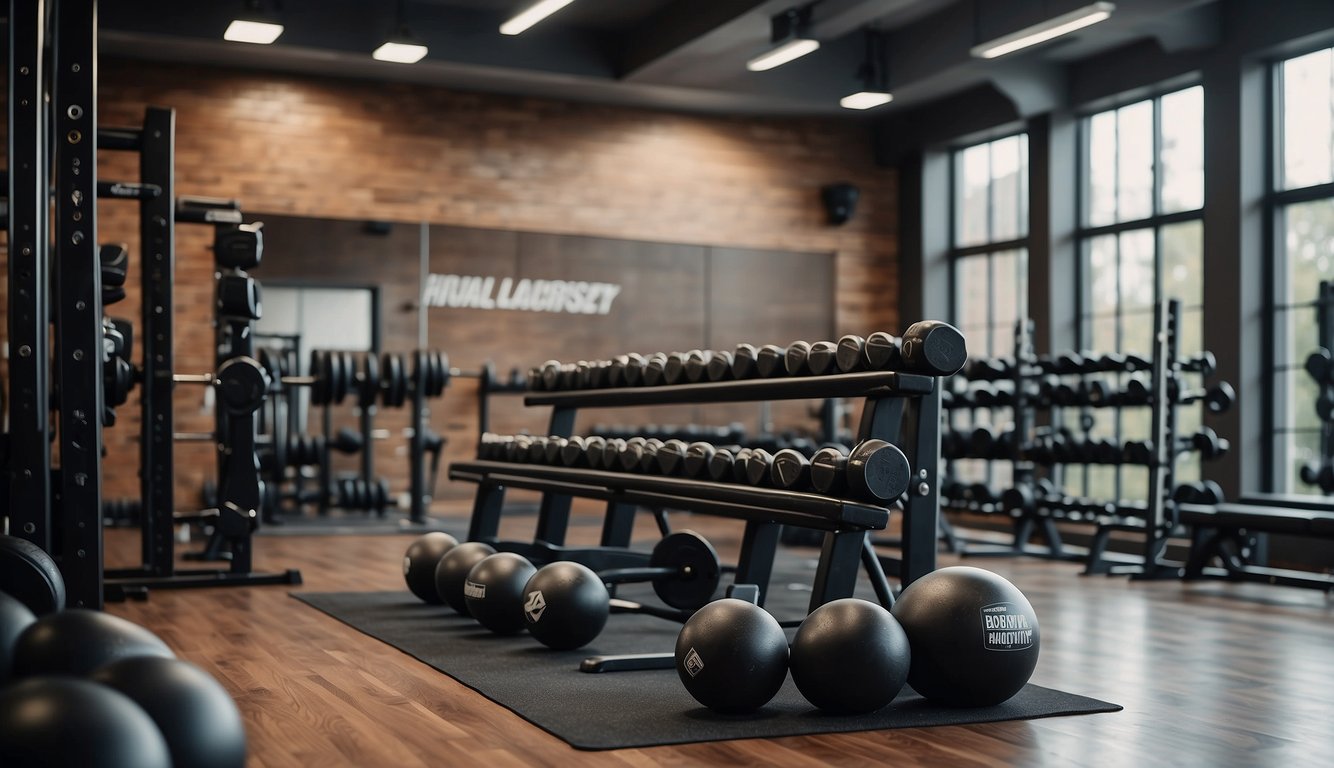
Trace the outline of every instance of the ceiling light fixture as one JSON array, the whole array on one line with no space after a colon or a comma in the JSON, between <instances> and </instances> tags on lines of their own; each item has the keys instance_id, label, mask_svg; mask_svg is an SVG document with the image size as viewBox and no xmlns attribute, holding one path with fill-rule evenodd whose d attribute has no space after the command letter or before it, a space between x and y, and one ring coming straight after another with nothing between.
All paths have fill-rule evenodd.
<instances>
[{"instance_id":1,"label":"ceiling light fixture","mask_svg":"<svg viewBox=\"0 0 1334 768\"><path fill-rule=\"evenodd\" d=\"M770 70L813 52L820 47L820 43L810 33L812 5L799 8L791 8L771 18L771 41L769 49L749 60L746 65L748 70L755 72Z\"/></svg>"},{"instance_id":2,"label":"ceiling light fixture","mask_svg":"<svg viewBox=\"0 0 1334 768\"><path fill-rule=\"evenodd\" d=\"M256 44L271 44L284 32L284 27L275 16L265 12L260 0L248 0L245 12L239 17L231 21L223 35L224 39L228 41Z\"/></svg>"},{"instance_id":3,"label":"ceiling light fixture","mask_svg":"<svg viewBox=\"0 0 1334 768\"><path fill-rule=\"evenodd\" d=\"M857 73L862 85L861 90L843 97L839 105L847 109L864 110L887 104L894 99L888 87L888 69L885 56L885 34L868 28L865 32L865 51L862 63Z\"/></svg>"},{"instance_id":4,"label":"ceiling light fixture","mask_svg":"<svg viewBox=\"0 0 1334 768\"><path fill-rule=\"evenodd\" d=\"M1051 40L1108 19L1115 8L1115 4L1111 2L1096 2L975 46L969 51L973 57L992 59L1035 45Z\"/></svg>"},{"instance_id":5,"label":"ceiling light fixture","mask_svg":"<svg viewBox=\"0 0 1334 768\"><path fill-rule=\"evenodd\" d=\"M418 62L428 54L428 48L418 40L414 39L405 21L404 6L404 0L399 0L397 7L395 21L395 28L397 32L372 52L372 58L376 60L404 64L410 64Z\"/></svg>"},{"instance_id":6,"label":"ceiling light fixture","mask_svg":"<svg viewBox=\"0 0 1334 768\"><path fill-rule=\"evenodd\" d=\"M525 31L539 22L570 4L574 0L538 0L538 1L517 14L502 24L499 29L500 33L506 35L517 35Z\"/></svg>"}]
</instances>

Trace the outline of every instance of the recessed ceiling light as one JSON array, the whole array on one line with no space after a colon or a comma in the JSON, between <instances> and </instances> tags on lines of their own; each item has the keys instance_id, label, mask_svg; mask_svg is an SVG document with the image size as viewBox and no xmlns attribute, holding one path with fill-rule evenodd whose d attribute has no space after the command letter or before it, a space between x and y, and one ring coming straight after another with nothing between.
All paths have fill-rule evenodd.
<instances>
[{"instance_id":1,"label":"recessed ceiling light","mask_svg":"<svg viewBox=\"0 0 1334 768\"><path fill-rule=\"evenodd\" d=\"M386 42L372 52L372 57L377 60L406 64L415 63L427 55L428 50L426 46L414 43Z\"/></svg>"},{"instance_id":2,"label":"recessed ceiling light","mask_svg":"<svg viewBox=\"0 0 1334 768\"><path fill-rule=\"evenodd\" d=\"M257 44L271 44L281 35L284 30L283 24L237 19L231 22L224 33L224 40Z\"/></svg>"}]
</instances>

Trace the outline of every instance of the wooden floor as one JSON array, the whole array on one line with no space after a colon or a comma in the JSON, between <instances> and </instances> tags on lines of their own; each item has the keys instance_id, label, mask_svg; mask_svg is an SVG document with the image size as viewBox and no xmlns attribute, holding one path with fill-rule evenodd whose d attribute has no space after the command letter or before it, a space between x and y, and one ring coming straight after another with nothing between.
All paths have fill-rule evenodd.
<instances>
[{"instance_id":1,"label":"wooden floor","mask_svg":"<svg viewBox=\"0 0 1334 768\"><path fill-rule=\"evenodd\" d=\"M1122 704L1121 713L968 726L727 742L602 752L580 752L440 673L288 597L288 586L153 592L148 602L110 605L108 609L154 629L179 655L206 668L233 693L248 725L252 766L545 766L820 765L1077 766L1330 766L1334 760L1334 602L1319 592L1252 584L1143 582L1078 575L1078 565L1023 559L968 560L1006 575L1030 596L1042 624L1042 652L1033 682ZM371 536L264 536L256 545L257 568L301 568L307 591L403 589L400 560L411 534ZM691 518L684 525L706 533L725 555L735 551L738 530L732 521ZM138 552L136 532L108 532L107 562L126 565ZM595 527L574 528L586 538Z\"/></svg>"}]
</instances>

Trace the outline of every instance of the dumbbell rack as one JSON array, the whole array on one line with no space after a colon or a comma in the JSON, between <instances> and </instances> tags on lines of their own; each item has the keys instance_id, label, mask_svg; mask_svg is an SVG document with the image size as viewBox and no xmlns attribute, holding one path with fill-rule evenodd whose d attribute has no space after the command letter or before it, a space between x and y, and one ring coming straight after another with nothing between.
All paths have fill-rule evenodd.
<instances>
[{"instance_id":1,"label":"dumbbell rack","mask_svg":"<svg viewBox=\"0 0 1334 768\"><path fill-rule=\"evenodd\" d=\"M1319 437L1317 460L1303 470L1303 480L1318 487L1326 495L1334 494L1334 387L1329 382L1334 379L1334 284L1329 281L1320 281L1316 305L1317 319L1318 349L1308 357L1305 367L1307 372L1315 381L1320 393L1315 408L1321 427Z\"/></svg>"},{"instance_id":2,"label":"dumbbell rack","mask_svg":"<svg viewBox=\"0 0 1334 768\"><path fill-rule=\"evenodd\" d=\"M887 526L891 508L816 494L661 476L633 475L607 471L477 460L451 464L450 478L479 485L467 537L524 554L540 563L562 554L573 496L607 501L601 548L628 548L636 507L675 509L745 520L745 527L735 578L737 584L755 584L764 598L782 525L821 530L825 534L811 602L812 608L830 600L851 595L860 568L865 564L877 589L887 591L881 564L870 547L868 532ZM934 377L890 372L871 372L793 378L710 382L655 386L530 393L524 400L528 406L552 406L549 435L567 437L572 434L578 409L845 397L866 399L858 439L879 438L900 444L914 469L913 485L903 509L902 559L898 572L904 585L934 569L938 505L937 469L939 461L940 388ZM498 536L506 486L543 492L533 543L500 542Z\"/></svg>"}]
</instances>

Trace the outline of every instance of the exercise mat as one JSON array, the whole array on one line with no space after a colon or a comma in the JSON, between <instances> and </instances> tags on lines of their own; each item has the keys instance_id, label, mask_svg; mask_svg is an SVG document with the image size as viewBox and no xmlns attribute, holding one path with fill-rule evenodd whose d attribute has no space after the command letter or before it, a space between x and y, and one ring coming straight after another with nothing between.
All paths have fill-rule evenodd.
<instances>
[{"instance_id":1,"label":"exercise mat","mask_svg":"<svg viewBox=\"0 0 1334 768\"><path fill-rule=\"evenodd\" d=\"M887 707L875 713L853 716L825 715L804 700L789 677L775 699L757 713L741 716L722 716L701 707L682 686L674 670L590 674L578 671L579 663L587 656L672 651L680 624L641 615L613 614L604 632L584 649L553 652L526 634L499 637L445 606L428 606L405 592L292 593L298 599L432 666L579 749L600 750L747 738L762 738L911 727L954 725L1119 711L1118 705L1029 684L1008 702L989 708L959 709L930 704L907 688ZM802 616L810 592L792 588L777 573L767 606L781 617ZM641 586L620 595L632 599L647 595Z\"/></svg>"}]
</instances>

